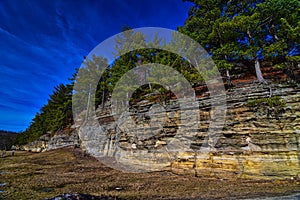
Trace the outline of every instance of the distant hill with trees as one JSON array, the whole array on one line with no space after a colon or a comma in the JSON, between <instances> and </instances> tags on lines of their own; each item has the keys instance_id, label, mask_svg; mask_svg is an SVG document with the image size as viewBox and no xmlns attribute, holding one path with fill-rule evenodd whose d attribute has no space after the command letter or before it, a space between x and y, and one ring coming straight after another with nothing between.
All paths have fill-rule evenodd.
<instances>
[{"instance_id":1,"label":"distant hill with trees","mask_svg":"<svg viewBox=\"0 0 300 200\"><path fill-rule=\"evenodd\" d=\"M0 150L5 150L3 149L9 150L14 142L15 142L15 140L18 135L18 133L12 132L10 131L0 130Z\"/></svg>"}]
</instances>

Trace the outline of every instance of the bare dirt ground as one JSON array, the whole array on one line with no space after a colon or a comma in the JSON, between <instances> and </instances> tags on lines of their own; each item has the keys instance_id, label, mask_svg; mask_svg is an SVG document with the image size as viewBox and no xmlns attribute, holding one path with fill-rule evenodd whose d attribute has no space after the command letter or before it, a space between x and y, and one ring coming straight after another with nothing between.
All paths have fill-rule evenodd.
<instances>
[{"instance_id":1,"label":"bare dirt ground","mask_svg":"<svg viewBox=\"0 0 300 200\"><path fill-rule=\"evenodd\" d=\"M87 155L81 150L77 148L70 147L41 153L16 152L14 157L8 152L6 158L0 158L0 183L6 183L6 185L0 186L0 199L41 199L50 198L65 193L88 194L102 197L101 199L109 196L115 199L222 199L238 199L254 197L271 196L277 196L295 193L300 191L300 182L295 180L247 180L234 177L229 180L224 180L205 177L196 177L177 175L167 172L143 173L136 174L121 172L107 167L95 159Z\"/></svg>"}]
</instances>

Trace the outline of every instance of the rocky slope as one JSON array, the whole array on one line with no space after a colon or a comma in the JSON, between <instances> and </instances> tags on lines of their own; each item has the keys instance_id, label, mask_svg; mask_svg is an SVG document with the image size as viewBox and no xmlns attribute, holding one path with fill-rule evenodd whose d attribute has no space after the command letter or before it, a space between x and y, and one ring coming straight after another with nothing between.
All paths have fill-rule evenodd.
<instances>
[{"instance_id":1,"label":"rocky slope","mask_svg":"<svg viewBox=\"0 0 300 200\"><path fill-rule=\"evenodd\" d=\"M149 116L153 104L148 101L143 101L132 107L130 115L123 115L115 122L114 117L111 113L110 105L97 110L97 120L101 125L100 130L97 124L90 124L80 127L79 132L82 148L105 163L120 169L138 171L169 170L179 174L191 174L197 176L211 176L222 177L233 176L259 178L289 178L298 176L300 170L300 86L295 84L280 84L262 85L250 83L238 86L226 93L227 111L224 128L216 128L208 134L213 109L209 103L208 93L202 97L197 99L199 106L197 108L200 118L195 127L195 121L189 119L189 114L195 110L195 104L185 108L188 112L181 112L176 100L170 101L161 111ZM152 116L156 119L155 124L148 121ZM117 160L122 166L118 167L114 164ZM272 98L268 99L270 92L272 88ZM130 116L136 124L130 122ZM210 138L216 140L210 143Z\"/></svg>"}]
</instances>

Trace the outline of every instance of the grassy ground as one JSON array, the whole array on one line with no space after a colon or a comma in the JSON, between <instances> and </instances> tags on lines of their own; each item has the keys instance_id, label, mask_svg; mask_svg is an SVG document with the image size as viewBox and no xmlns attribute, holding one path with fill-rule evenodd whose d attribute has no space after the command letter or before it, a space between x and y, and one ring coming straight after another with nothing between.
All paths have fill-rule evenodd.
<instances>
[{"instance_id":1,"label":"grassy ground","mask_svg":"<svg viewBox=\"0 0 300 200\"><path fill-rule=\"evenodd\" d=\"M234 178L231 180L223 180L208 178L201 178L175 175L169 172L144 173L136 174L120 172L107 167L102 164L98 161L86 155L80 149L67 148L41 153L15 152L15 156L11 157L9 152L5 158L0 158L0 172L8 172L0 174L0 183L6 182L8 184L0 188L6 192L0 193L0 199L43 199L53 197L63 193L78 193L95 195L100 196L114 196L129 199L216 199L237 199L261 196L276 196L284 194L288 194L300 191L300 182L289 180L276 181L248 180ZM121 188L121 190L116 190L116 188Z\"/></svg>"}]
</instances>

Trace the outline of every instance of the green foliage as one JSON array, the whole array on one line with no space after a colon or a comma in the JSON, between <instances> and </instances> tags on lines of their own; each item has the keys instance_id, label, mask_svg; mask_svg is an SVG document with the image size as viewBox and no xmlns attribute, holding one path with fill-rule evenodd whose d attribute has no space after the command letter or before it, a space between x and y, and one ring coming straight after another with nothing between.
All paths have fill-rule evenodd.
<instances>
[{"instance_id":1,"label":"green foliage","mask_svg":"<svg viewBox=\"0 0 300 200\"><path fill-rule=\"evenodd\" d=\"M215 60L215 62L218 68L225 69L231 69L233 66L234 65L225 60Z\"/></svg>"},{"instance_id":2,"label":"green foliage","mask_svg":"<svg viewBox=\"0 0 300 200\"><path fill-rule=\"evenodd\" d=\"M300 64L300 56L287 56L287 60L294 63Z\"/></svg>"},{"instance_id":3,"label":"green foliage","mask_svg":"<svg viewBox=\"0 0 300 200\"><path fill-rule=\"evenodd\" d=\"M108 85L104 93L103 89L98 86L95 99L101 99L101 94L105 94L106 97L112 95L114 88L121 78L125 78L125 74L136 67L153 63L165 65L171 67L176 70L181 74L189 81L191 85L203 82L203 79L200 73L191 65L189 61L171 52L154 48L142 48L146 46L157 46L157 44L171 48L178 52L183 50L191 53L195 49L193 46L184 44L174 34L169 43L164 42L156 35L152 41L146 41L144 35L139 32L130 31L124 33L116 39L116 52L115 56L116 58L112 65L106 69L106 74L101 76L106 80L105 85ZM128 84L118 85L119 92L115 93L116 97L126 97L129 91L131 91L133 86L135 89L140 83L140 79L146 79L151 82L148 71L135 70L134 74L131 74L131 77L126 78ZM174 80L170 77L163 75L164 73L155 72L157 73L155 77L160 77L159 79L162 84L165 83L176 85L179 81ZM133 102L139 99L138 95L135 95ZM141 94L144 92L139 89L136 90ZM132 47L143 47L136 50ZM182 49L182 47L187 47L188 45L189 49ZM124 101L128 101L128 99L121 99ZM96 102L96 107L100 105ZM108 99L105 97L104 101Z\"/></svg>"},{"instance_id":4,"label":"green foliage","mask_svg":"<svg viewBox=\"0 0 300 200\"><path fill-rule=\"evenodd\" d=\"M300 2L297 0L268 0L264 1L256 0L247 0L243 1L231 0L224 1L212 0L187 0L195 5L190 10L184 26L178 28L179 31L192 37L204 47L213 57L218 67L227 69L231 68L230 62L233 60L240 60L244 59L258 62L263 58L274 63L278 67L286 67L285 62L289 62L288 53L295 47L299 49L300 37ZM259 65L256 65L258 79L263 80L260 71Z\"/></svg>"},{"instance_id":5,"label":"green foliage","mask_svg":"<svg viewBox=\"0 0 300 200\"><path fill-rule=\"evenodd\" d=\"M103 100L103 90L104 92L104 96L109 89L108 78L109 75L107 71L105 71L108 65L108 60L98 56L93 55L92 58L86 58L83 63L83 67L76 73L76 78L74 81L78 83L75 86L77 87L73 88L75 92L73 96L73 101L75 102L76 108L74 108L77 113L87 109L88 101L88 97L91 92L97 90L98 88L98 92L94 95L89 98L95 101L98 106ZM99 78L102 73L101 79Z\"/></svg>"},{"instance_id":6,"label":"green foliage","mask_svg":"<svg viewBox=\"0 0 300 200\"><path fill-rule=\"evenodd\" d=\"M285 62L276 64L274 66L275 69L292 68L293 68L299 65L300 63L300 56L286 56L285 58Z\"/></svg>"},{"instance_id":7,"label":"green foliage","mask_svg":"<svg viewBox=\"0 0 300 200\"><path fill-rule=\"evenodd\" d=\"M284 107L286 106L286 102L278 96L273 96L269 98L250 99L247 101L247 105L250 107L260 106L262 105L266 105L270 107L281 106L279 107Z\"/></svg>"}]
</instances>

